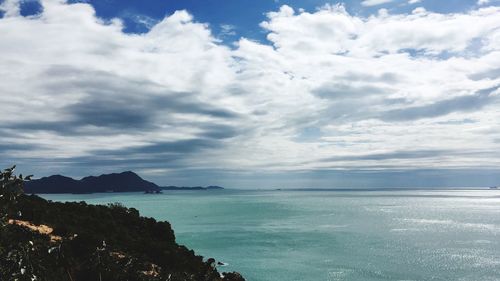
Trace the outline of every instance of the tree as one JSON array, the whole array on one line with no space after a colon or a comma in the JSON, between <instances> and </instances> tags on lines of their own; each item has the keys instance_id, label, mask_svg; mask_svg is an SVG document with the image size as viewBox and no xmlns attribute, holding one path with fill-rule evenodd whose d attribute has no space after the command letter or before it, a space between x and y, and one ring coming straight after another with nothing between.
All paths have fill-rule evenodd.
<instances>
[{"instance_id":1,"label":"tree","mask_svg":"<svg viewBox=\"0 0 500 281\"><path fill-rule=\"evenodd\" d=\"M8 217L9 211L12 211L11 207L16 203L19 196L24 193L23 186L25 181L31 180L32 174L24 178L21 173L18 177L14 172L16 167L15 165L0 172L0 226L3 226L8 223Z\"/></svg>"}]
</instances>

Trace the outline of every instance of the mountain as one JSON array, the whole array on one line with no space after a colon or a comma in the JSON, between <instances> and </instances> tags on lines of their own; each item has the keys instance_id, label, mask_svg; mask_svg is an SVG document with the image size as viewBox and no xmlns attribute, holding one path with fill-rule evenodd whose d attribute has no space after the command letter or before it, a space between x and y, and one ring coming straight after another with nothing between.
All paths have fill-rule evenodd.
<instances>
[{"instance_id":1,"label":"mountain","mask_svg":"<svg viewBox=\"0 0 500 281\"><path fill-rule=\"evenodd\" d=\"M88 193L111 192L127 192L160 190L160 187L153 183L143 179L133 172L129 171L119 173L105 174L98 176L89 176L79 180L72 179L72 178L59 175L56 175L30 181L26 183L24 188L26 193Z\"/></svg>"},{"instance_id":2,"label":"mountain","mask_svg":"<svg viewBox=\"0 0 500 281\"><path fill-rule=\"evenodd\" d=\"M98 176L88 176L78 180L60 175L55 175L26 182L24 189L26 193L76 193L74 194L89 193L116 192L142 192L155 193L161 190L219 190L224 188L219 186L213 186L201 187L203 186L188 187L170 186L160 187L154 183L145 180L133 172L127 171L120 173L105 174Z\"/></svg>"},{"instance_id":3,"label":"mountain","mask_svg":"<svg viewBox=\"0 0 500 281\"><path fill-rule=\"evenodd\" d=\"M37 180L33 180L25 185L25 191L28 193L83 193L83 189L81 184L79 181L72 178L59 175L54 175L49 177L45 177Z\"/></svg>"},{"instance_id":4,"label":"mountain","mask_svg":"<svg viewBox=\"0 0 500 281\"><path fill-rule=\"evenodd\" d=\"M205 190L221 190L225 188L218 186L210 186L204 187L200 186L190 187L169 186L165 186L163 187L159 187L163 190L184 190L188 191Z\"/></svg>"},{"instance_id":5,"label":"mountain","mask_svg":"<svg viewBox=\"0 0 500 281\"><path fill-rule=\"evenodd\" d=\"M155 184L151 182L145 180L140 177L136 174L130 171L120 173L106 174L97 177L93 176L86 177L80 180L80 181L87 190L91 190L94 192L107 192L105 191L122 192L142 191L151 190L159 190L159 187Z\"/></svg>"}]
</instances>

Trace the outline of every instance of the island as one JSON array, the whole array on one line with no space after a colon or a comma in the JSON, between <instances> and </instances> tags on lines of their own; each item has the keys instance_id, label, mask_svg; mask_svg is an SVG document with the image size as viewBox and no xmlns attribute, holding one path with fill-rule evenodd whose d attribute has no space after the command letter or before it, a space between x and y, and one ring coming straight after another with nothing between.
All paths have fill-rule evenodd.
<instances>
[{"instance_id":1,"label":"island","mask_svg":"<svg viewBox=\"0 0 500 281\"><path fill-rule=\"evenodd\" d=\"M224 187L216 186L211 186L201 187L203 186L189 187L167 186L161 187L154 183L143 179L138 175L131 171L127 171L119 173L103 174L99 176L88 176L78 180L70 177L59 175L54 175L33 180L25 183L24 189L26 193L33 194L46 194L63 193L80 194L93 193L116 192L142 192L152 194L157 194L164 190L184 190L188 191L207 190L220 190Z\"/></svg>"}]
</instances>

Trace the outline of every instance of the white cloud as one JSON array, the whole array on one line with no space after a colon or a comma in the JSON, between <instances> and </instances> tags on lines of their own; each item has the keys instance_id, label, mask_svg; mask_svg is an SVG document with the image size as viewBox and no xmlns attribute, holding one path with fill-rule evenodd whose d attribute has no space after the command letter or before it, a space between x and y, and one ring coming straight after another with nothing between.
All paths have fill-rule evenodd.
<instances>
[{"instance_id":1,"label":"white cloud","mask_svg":"<svg viewBox=\"0 0 500 281\"><path fill-rule=\"evenodd\" d=\"M221 36L232 36L236 35L235 29L236 31L236 26L228 24L221 24L220 27L221 31L220 32Z\"/></svg>"},{"instance_id":2,"label":"white cloud","mask_svg":"<svg viewBox=\"0 0 500 281\"><path fill-rule=\"evenodd\" d=\"M393 2L395 0L365 0L361 2L361 5L370 7L371 6L375 6L379 5Z\"/></svg>"},{"instance_id":3,"label":"white cloud","mask_svg":"<svg viewBox=\"0 0 500 281\"><path fill-rule=\"evenodd\" d=\"M95 17L94 9L88 4L69 4L56 0L43 0L44 10L38 18L19 17L13 1L4 2L2 7L10 16L0 19L0 91L2 140L0 146L8 157L38 159L46 166L50 158L63 168L71 164L132 168L155 171L165 171L179 168L249 170L283 170L372 168L497 167L500 133L498 105L499 90L482 91L499 85L500 45L500 8L490 7L457 14L439 14L420 9L410 14L391 14L384 12L366 18L349 14L342 5L328 5L310 14L284 5L279 11L267 13L268 19L260 25L268 33L269 45L241 38L233 51L218 41L206 24L196 23L187 11L178 11L156 24L145 34L125 34L120 19L107 22ZM13 144L31 147L26 152L16 149Z\"/></svg>"},{"instance_id":4,"label":"white cloud","mask_svg":"<svg viewBox=\"0 0 500 281\"><path fill-rule=\"evenodd\" d=\"M423 1L421 0L409 0L408 3L409 4L415 4L420 3Z\"/></svg>"},{"instance_id":5,"label":"white cloud","mask_svg":"<svg viewBox=\"0 0 500 281\"><path fill-rule=\"evenodd\" d=\"M123 17L128 17L139 25L143 26L145 28L149 29L151 28L158 23L158 21L150 17L144 15L126 14L128 15L123 15Z\"/></svg>"},{"instance_id":6,"label":"white cloud","mask_svg":"<svg viewBox=\"0 0 500 281\"><path fill-rule=\"evenodd\" d=\"M490 3L490 0L478 0L477 3L477 5L485 5Z\"/></svg>"},{"instance_id":7,"label":"white cloud","mask_svg":"<svg viewBox=\"0 0 500 281\"><path fill-rule=\"evenodd\" d=\"M20 12L20 0L5 0L1 3L0 4L0 11L1 11L5 12L4 17L8 17L19 16Z\"/></svg>"}]
</instances>

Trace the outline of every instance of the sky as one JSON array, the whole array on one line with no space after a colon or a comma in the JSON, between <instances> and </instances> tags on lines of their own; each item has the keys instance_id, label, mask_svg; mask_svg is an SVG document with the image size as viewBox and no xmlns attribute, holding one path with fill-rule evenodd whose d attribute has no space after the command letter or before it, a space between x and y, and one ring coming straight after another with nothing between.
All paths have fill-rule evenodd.
<instances>
[{"instance_id":1,"label":"sky","mask_svg":"<svg viewBox=\"0 0 500 281\"><path fill-rule=\"evenodd\" d=\"M75 177L130 170L161 185L220 185L232 188L362 188L385 187L478 187L500 184L500 0L366 0L362 1L276 0L168 0L133 1L129 0L69 1L59 0L2 0L0 4L0 163L4 168L17 163L20 172L38 177L59 174Z\"/></svg>"}]
</instances>

